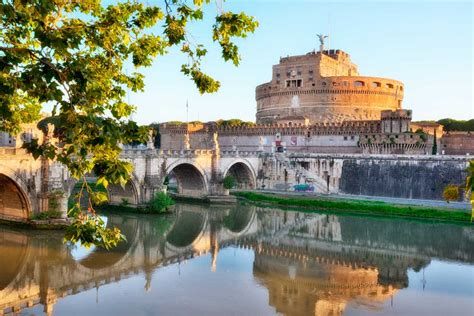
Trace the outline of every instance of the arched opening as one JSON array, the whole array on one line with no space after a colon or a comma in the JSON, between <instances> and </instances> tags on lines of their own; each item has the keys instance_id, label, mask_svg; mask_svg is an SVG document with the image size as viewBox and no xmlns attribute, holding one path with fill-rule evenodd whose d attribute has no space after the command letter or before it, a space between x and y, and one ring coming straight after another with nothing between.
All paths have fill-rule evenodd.
<instances>
[{"instance_id":1,"label":"arched opening","mask_svg":"<svg viewBox=\"0 0 474 316\"><path fill-rule=\"evenodd\" d=\"M384 86L387 88L392 89L394 88L394 85L390 83L388 83Z\"/></svg>"},{"instance_id":2,"label":"arched opening","mask_svg":"<svg viewBox=\"0 0 474 316\"><path fill-rule=\"evenodd\" d=\"M381 83L379 82L372 82L371 85L372 88L376 88L381 87Z\"/></svg>"},{"instance_id":3,"label":"arched opening","mask_svg":"<svg viewBox=\"0 0 474 316\"><path fill-rule=\"evenodd\" d=\"M14 180L3 174L0 174L0 217L13 220L18 220L20 221L27 220L30 212L28 205L28 201L26 196L20 187L16 184Z\"/></svg>"},{"instance_id":4,"label":"arched opening","mask_svg":"<svg viewBox=\"0 0 474 316\"><path fill-rule=\"evenodd\" d=\"M365 86L365 82L363 81L355 81L354 83L354 87L361 87Z\"/></svg>"},{"instance_id":5,"label":"arched opening","mask_svg":"<svg viewBox=\"0 0 474 316\"><path fill-rule=\"evenodd\" d=\"M249 166L242 162L237 162L232 165L228 170L225 176L230 175L234 177L236 181L236 189L254 189L256 185L254 176L252 171Z\"/></svg>"},{"instance_id":6,"label":"arched opening","mask_svg":"<svg viewBox=\"0 0 474 316\"><path fill-rule=\"evenodd\" d=\"M21 271L26 260L28 245L28 237L23 234L7 230L0 230L0 253L2 254L0 257L0 266L2 270L0 274L0 291L4 290L18 275Z\"/></svg>"},{"instance_id":7,"label":"arched opening","mask_svg":"<svg viewBox=\"0 0 474 316\"><path fill-rule=\"evenodd\" d=\"M203 213L183 210L178 210L177 217L172 228L166 237L166 241L171 245L176 248L185 248L191 246L201 235L205 227L206 221L206 217Z\"/></svg>"},{"instance_id":8,"label":"arched opening","mask_svg":"<svg viewBox=\"0 0 474 316\"><path fill-rule=\"evenodd\" d=\"M93 246L89 248L86 248L78 244L70 246L71 256L83 266L92 269L101 269L110 267L118 263L128 252L130 248L138 236L139 230L138 225L139 227L138 219L134 217L128 217L121 215L110 215L103 218L108 228L118 227L122 233L126 236L127 240L119 243L117 247L107 250L103 248Z\"/></svg>"},{"instance_id":9,"label":"arched opening","mask_svg":"<svg viewBox=\"0 0 474 316\"><path fill-rule=\"evenodd\" d=\"M186 196L199 197L206 195L206 185L204 176L194 165L187 163L182 163L172 168L168 175L167 175L170 181L176 181L176 190L178 194Z\"/></svg>"},{"instance_id":10,"label":"arched opening","mask_svg":"<svg viewBox=\"0 0 474 316\"><path fill-rule=\"evenodd\" d=\"M123 187L117 184L112 184L108 185L107 189L108 195L108 203L112 205L135 206L137 206L139 202L138 199L138 194L137 189L133 183L130 181Z\"/></svg>"},{"instance_id":11,"label":"arched opening","mask_svg":"<svg viewBox=\"0 0 474 316\"><path fill-rule=\"evenodd\" d=\"M228 214L223 218L223 222L224 226L232 232L237 234L243 232L249 225L252 220L254 213L251 208L241 208L237 209L235 208L230 210Z\"/></svg>"}]
</instances>

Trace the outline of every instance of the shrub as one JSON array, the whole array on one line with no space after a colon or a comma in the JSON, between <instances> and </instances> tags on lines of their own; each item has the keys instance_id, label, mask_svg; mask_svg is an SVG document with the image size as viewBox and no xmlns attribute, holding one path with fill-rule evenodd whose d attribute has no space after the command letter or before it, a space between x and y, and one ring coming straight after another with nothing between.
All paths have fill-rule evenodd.
<instances>
[{"instance_id":1,"label":"shrub","mask_svg":"<svg viewBox=\"0 0 474 316\"><path fill-rule=\"evenodd\" d=\"M54 210L48 210L50 211L46 211L36 214L32 214L34 215L30 216L30 219L35 220L41 220L54 219L61 218L61 212Z\"/></svg>"},{"instance_id":2,"label":"shrub","mask_svg":"<svg viewBox=\"0 0 474 316\"><path fill-rule=\"evenodd\" d=\"M236 184L236 180L235 179L232 175L227 175L223 180L223 187L228 190L233 188Z\"/></svg>"},{"instance_id":3,"label":"shrub","mask_svg":"<svg viewBox=\"0 0 474 316\"><path fill-rule=\"evenodd\" d=\"M164 192L159 192L155 193L154 197L149 203L147 209L148 212L153 213L162 213L166 212L169 208L170 206L174 204L174 200Z\"/></svg>"},{"instance_id":4,"label":"shrub","mask_svg":"<svg viewBox=\"0 0 474 316\"><path fill-rule=\"evenodd\" d=\"M443 192L443 197L445 201L449 203L451 201L457 201L459 198L459 188L457 185L449 184L451 185L446 186Z\"/></svg>"}]
</instances>

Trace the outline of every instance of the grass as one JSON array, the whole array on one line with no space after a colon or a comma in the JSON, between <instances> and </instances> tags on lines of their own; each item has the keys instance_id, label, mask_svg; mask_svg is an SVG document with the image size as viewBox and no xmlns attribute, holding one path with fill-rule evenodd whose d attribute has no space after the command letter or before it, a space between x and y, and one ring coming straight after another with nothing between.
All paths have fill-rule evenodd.
<instances>
[{"instance_id":1,"label":"grass","mask_svg":"<svg viewBox=\"0 0 474 316\"><path fill-rule=\"evenodd\" d=\"M452 211L436 208L402 205L394 205L383 202L379 202L352 200L333 200L320 198L316 199L304 197L300 198L287 198L273 195L251 192L234 192L233 194L241 198L254 202L294 208L297 207L307 211L331 211L335 213L357 214L383 216L396 217L405 217L409 218L461 222L470 222L471 218L471 214L467 212L454 210Z\"/></svg>"}]
</instances>

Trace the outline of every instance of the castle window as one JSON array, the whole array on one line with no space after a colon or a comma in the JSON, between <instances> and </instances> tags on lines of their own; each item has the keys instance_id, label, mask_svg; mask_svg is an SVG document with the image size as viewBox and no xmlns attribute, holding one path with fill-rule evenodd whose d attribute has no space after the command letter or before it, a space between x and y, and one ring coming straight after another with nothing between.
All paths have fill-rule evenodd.
<instances>
[{"instance_id":1,"label":"castle window","mask_svg":"<svg viewBox=\"0 0 474 316\"><path fill-rule=\"evenodd\" d=\"M352 139L350 140L354 140L355 138L356 137L352 135L350 138Z\"/></svg>"},{"instance_id":2,"label":"castle window","mask_svg":"<svg viewBox=\"0 0 474 316\"><path fill-rule=\"evenodd\" d=\"M334 85L332 86L336 86L340 85L336 82L331 83Z\"/></svg>"},{"instance_id":3,"label":"castle window","mask_svg":"<svg viewBox=\"0 0 474 316\"><path fill-rule=\"evenodd\" d=\"M372 82L371 85L371 87L375 88L380 87L381 87L381 83L379 82Z\"/></svg>"},{"instance_id":4,"label":"castle window","mask_svg":"<svg viewBox=\"0 0 474 316\"><path fill-rule=\"evenodd\" d=\"M348 137L346 136L344 136L344 140L348 140Z\"/></svg>"},{"instance_id":5,"label":"castle window","mask_svg":"<svg viewBox=\"0 0 474 316\"><path fill-rule=\"evenodd\" d=\"M322 82L322 85L325 86L326 86L326 82Z\"/></svg>"},{"instance_id":6,"label":"castle window","mask_svg":"<svg viewBox=\"0 0 474 316\"><path fill-rule=\"evenodd\" d=\"M313 88L315 85L315 83L312 83Z\"/></svg>"},{"instance_id":7,"label":"castle window","mask_svg":"<svg viewBox=\"0 0 474 316\"><path fill-rule=\"evenodd\" d=\"M309 74L312 75L313 74L313 70L309 70Z\"/></svg>"},{"instance_id":8,"label":"castle window","mask_svg":"<svg viewBox=\"0 0 474 316\"><path fill-rule=\"evenodd\" d=\"M394 88L393 84L389 83L388 82L385 86L386 88L393 89Z\"/></svg>"},{"instance_id":9,"label":"castle window","mask_svg":"<svg viewBox=\"0 0 474 316\"><path fill-rule=\"evenodd\" d=\"M365 86L365 83L362 81L355 81L354 84L355 87L361 87Z\"/></svg>"},{"instance_id":10,"label":"castle window","mask_svg":"<svg viewBox=\"0 0 474 316\"><path fill-rule=\"evenodd\" d=\"M280 80L276 80L276 83L279 84L280 82Z\"/></svg>"},{"instance_id":11,"label":"castle window","mask_svg":"<svg viewBox=\"0 0 474 316\"><path fill-rule=\"evenodd\" d=\"M286 87L301 87L302 85L302 79L295 79L291 80L286 80Z\"/></svg>"},{"instance_id":12,"label":"castle window","mask_svg":"<svg viewBox=\"0 0 474 316\"><path fill-rule=\"evenodd\" d=\"M276 76L278 79L280 77L280 73L277 73Z\"/></svg>"}]
</instances>

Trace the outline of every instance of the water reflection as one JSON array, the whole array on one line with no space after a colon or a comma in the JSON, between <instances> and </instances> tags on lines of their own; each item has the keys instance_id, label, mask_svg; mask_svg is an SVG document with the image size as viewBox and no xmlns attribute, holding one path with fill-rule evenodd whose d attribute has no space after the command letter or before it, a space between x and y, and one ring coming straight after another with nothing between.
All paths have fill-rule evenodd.
<instances>
[{"instance_id":1,"label":"water reflection","mask_svg":"<svg viewBox=\"0 0 474 316\"><path fill-rule=\"evenodd\" d=\"M379 311L410 284L409 271L419 271L427 267L433 259L470 264L474 263L474 231L471 227L443 224L423 224L418 222L287 212L248 206L214 207L180 204L172 216L143 216L128 214L108 214L106 224L120 227L129 240L110 252L97 248L86 249L62 243L62 232L33 232L0 227L0 312L16 312L39 304L43 305L45 313L52 314L55 305L61 298L117 282L138 274L145 276L144 290L149 290L152 283L153 273L162 267L185 261L193 265L193 258L209 255L211 259L209 270L215 271L219 265L219 252L231 247L252 250L253 258L238 256L233 259L243 264L252 264L253 284L263 286L268 293L268 302L259 302L270 306L277 312L286 315L339 315L347 311L349 305L367 311Z\"/></svg>"}]
</instances>

